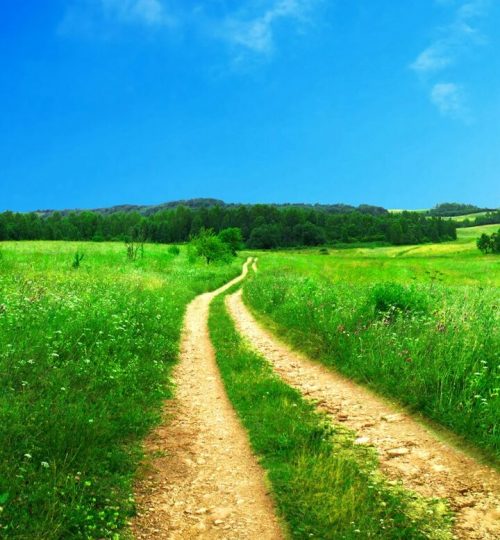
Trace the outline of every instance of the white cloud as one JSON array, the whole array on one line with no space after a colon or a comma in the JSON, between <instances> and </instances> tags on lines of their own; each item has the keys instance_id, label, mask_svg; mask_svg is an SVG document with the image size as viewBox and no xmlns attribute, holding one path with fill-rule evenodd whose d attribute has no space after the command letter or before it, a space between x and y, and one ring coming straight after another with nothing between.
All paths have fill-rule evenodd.
<instances>
[{"instance_id":1,"label":"white cloud","mask_svg":"<svg viewBox=\"0 0 500 540\"><path fill-rule=\"evenodd\" d=\"M440 42L437 42L430 46L421 53L410 67L418 73L424 73L437 72L450 65L454 62L454 58L446 45Z\"/></svg>"},{"instance_id":2,"label":"white cloud","mask_svg":"<svg viewBox=\"0 0 500 540\"><path fill-rule=\"evenodd\" d=\"M432 102L438 109L443 116L464 120L469 120L469 113L466 106L464 92L462 87L454 83L447 82L447 83L442 82L433 85L430 96Z\"/></svg>"},{"instance_id":3,"label":"white cloud","mask_svg":"<svg viewBox=\"0 0 500 540\"><path fill-rule=\"evenodd\" d=\"M163 0L74 0L68 7L58 29L60 34L66 35L81 34L90 36L103 34L107 35L109 28L115 25L133 25L154 28L171 27L176 23L176 19L167 9Z\"/></svg>"},{"instance_id":4,"label":"white cloud","mask_svg":"<svg viewBox=\"0 0 500 540\"><path fill-rule=\"evenodd\" d=\"M100 0L101 7L107 17L116 19L122 22L133 23L138 23L153 26L171 24L173 21L172 17L168 14L164 5L160 0Z\"/></svg>"},{"instance_id":5,"label":"white cloud","mask_svg":"<svg viewBox=\"0 0 500 540\"><path fill-rule=\"evenodd\" d=\"M439 30L439 37L420 53L410 67L416 73L421 77L425 84L429 86L429 81L434 76L457 64L470 48L485 41L479 29L479 20L486 15L489 0L454 0L435 0L439 4L446 6L454 6L453 18L450 23ZM467 121L470 120L470 113L465 103L465 93L462 85L446 82L438 82L430 85L429 93L431 101L444 116Z\"/></svg>"},{"instance_id":6,"label":"white cloud","mask_svg":"<svg viewBox=\"0 0 500 540\"><path fill-rule=\"evenodd\" d=\"M466 2L462 2L455 10L452 22L443 27L440 32L441 36L419 54L415 61L410 66L414 71L422 75L431 74L440 71L457 62L461 54L471 45L481 42L482 38L481 33L475 25L477 19L483 16L486 11L488 0L471 0ZM438 3L444 3L442 0Z\"/></svg>"},{"instance_id":7,"label":"white cloud","mask_svg":"<svg viewBox=\"0 0 500 540\"><path fill-rule=\"evenodd\" d=\"M132 25L167 30L176 27L222 42L230 46L232 51L239 60L247 57L249 52L256 57L268 56L275 48L277 26L303 25L310 20L310 15L316 7L325 0L242 0L236 3L237 8L230 10L225 2L199 3L191 7L181 0L70 0L65 15L59 26L59 33L64 35L107 36L112 35L117 26Z\"/></svg>"},{"instance_id":8,"label":"white cloud","mask_svg":"<svg viewBox=\"0 0 500 540\"><path fill-rule=\"evenodd\" d=\"M279 21L291 20L296 22L305 21L309 12L318 2L317 0L279 0L261 14L249 14L242 11L227 17L223 23L221 29L218 33L220 37L232 44L256 53L267 54L273 51L275 27Z\"/></svg>"}]
</instances>

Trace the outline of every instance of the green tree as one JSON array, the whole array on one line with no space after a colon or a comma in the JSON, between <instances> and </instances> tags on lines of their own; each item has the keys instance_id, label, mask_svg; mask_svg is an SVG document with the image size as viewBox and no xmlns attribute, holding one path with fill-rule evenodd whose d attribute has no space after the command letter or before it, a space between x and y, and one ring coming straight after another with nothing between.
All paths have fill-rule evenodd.
<instances>
[{"instance_id":1,"label":"green tree","mask_svg":"<svg viewBox=\"0 0 500 540\"><path fill-rule=\"evenodd\" d=\"M228 246L230 251L233 256L236 256L238 250L243 249L243 243L242 232L240 228L235 227L232 227L221 230L218 236L221 241Z\"/></svg>"},{"instance_id":2,"label":"green tree","mask_svg":"<svg viewBox=\"0 0 500 540\"><path fill-rule=\"evenodd\" d=\"M498 232L492 234L490 238L490 242L491 248L493 253L500 253L500 228Z\"/></svg>"},{"instance_id":3,"label":"green tree","mask_svg":"<svg viewBox=\"0 0 500 540\"><path fill-rule=\"evenodd\" d=\"M477 244L478 249L484 254L485 254L489 253L492 249L491 240L490 236L484 233L483 233L480 238L478 238L476 242Z\"/></svg>"},{"instance_id":4,"label":"green tree","mask_svg":"<svg viewBox=\"0 0 500 540\"><path fill-rule=\"evenodd\" d=\"M281 230L279 226L275 224L268 225L264 224L253 229L253 230L250 236L249 243L250 247L260 249L272 249L280 246L281 242Z\"/></svg>"},{"instance_id":5,"label":"green tree","mask_svg":"<svg viewBox=\"0 0 500 540\"><path fill-rule=\"evenodd\" d=\"M308 246L312 246L324 244L326 243L326 237L324 229L308 221L304 223L296 225L293 230L295 238L298 240L301 245Z\"/></svg>"},{"instance_id":6,"label":"green tree","mask_svg":"<svg viewBox=\"0 0 500 540\"><path fill-rule=\"evenodd\" d=\"M190 244L194 248L197 255L204 258L207 264L216 261L226 261L232 256L229 247L216 235L212 229L201 229L198 235L192 238Z\"/></svg>"}]
</instances>

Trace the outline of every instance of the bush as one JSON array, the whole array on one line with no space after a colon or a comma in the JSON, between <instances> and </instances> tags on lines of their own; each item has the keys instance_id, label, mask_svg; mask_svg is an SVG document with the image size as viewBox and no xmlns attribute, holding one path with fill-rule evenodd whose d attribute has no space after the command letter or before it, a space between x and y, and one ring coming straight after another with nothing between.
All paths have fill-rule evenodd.
<instances>
[{"instance_id":1,"label":"bush","mask_svg":"<svg viewBox=\"0 0 500 540\"><path fill-rule=\"evenodd\" d=\"M222 241L218 236L216 236L212 229L202 229L198 235L192 238L190 245L192 248L189 253L190 259L193 252L198 256L204 258L207 264L218 261L227 262L231 259L231 252L229 246Z\"/></svg>"},{"instance_id":2,"label":"bush","mask_svg":"<svg viewBox=\"0 0 500 540\"><path fill-rule=\"evenodd\" d=\"M498 233L493 233L491 236L484 233L477 239L476 244L478 248L483 254L494 253L500 253L500 228Z\"/></svg>"},{"instance_id":3,"label":"bush","mask_svg":"<svg viewBox=\"0 0 500 540\"><path fill-rule=\"evenodd\" d=\"M219 232L218 237L223 243L227 245L233 256L236 256L238 251L243 248L243 241L241 229L234 227L226 228Z\"/></svg>"},{"instance_id":4,"label":"bush","mask_svg":"<svg viewBox=\"0 0 500 540\"><path fill-rule=\"evenodd\" d=\"M179 247L175 245L171 245L168 249L168 253L172 255L176 256L180 254L180 249Z\"/></svg>"},{"instance_id":5,"label":"bush","mask_svg":"<svg viewBox=\"0 0 500 540\"><path fill-rule=\"evenodd\" d=\"M370 299L374 306L374 310L376 314L386 314L391 312L414 313L425 313L428 308L428 302L426 297L421 293L411 287L406 287L400 284L387 282L375 285L372 290Z\"/></svg>"}]
</instances>

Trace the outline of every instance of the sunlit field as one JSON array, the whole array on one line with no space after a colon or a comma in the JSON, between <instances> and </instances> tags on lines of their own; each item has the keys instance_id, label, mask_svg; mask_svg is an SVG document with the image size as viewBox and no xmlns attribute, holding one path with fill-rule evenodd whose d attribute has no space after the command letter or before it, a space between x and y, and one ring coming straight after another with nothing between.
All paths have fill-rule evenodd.
<instances>
[{"instance_id":1,"label":"sunlit field","mask_svg":"<svg viewBox=\"0 0 500 540\"><path fill-rule=\"evenodd\" d=\"M332 250L322 255L312 252L284 252L260 255L260 273L245 286L245 301L286 339L327 365L424 415L458 434L483 451L488 458L498 462L500 455L500 406L499 393L500 383L499 358L500 344L499 295L500 275L497 257L482 255L475 246L475 239L483 232L494 232L498 226L459 230L460 238L457 242L422 246L343 250Z\"/></svg>"},{"instance_id":2,"label":"sunlit field","mask_svg":"<svg viewBox=\"0 0 500 540\"><path fill-rule=\"evenodd\" d=\"M240 272L240 261L223 266L188 263L185 250L178 255L169 253L168 246L145 245L144 256L134 261L128 260L124 244L117 243L24 242L0 244L0 434L0 537L30 539L81 538L109 538L126 523L133 510L132 481L140 455L139 442L151 426L158 421L162 400L170 394L169 373L177 355L178 341L185 305L197 294L220 285ZM78 268L72 267L76 251L85 254Z\"/></svg>"},{"instance_id":3,"label":"sunlit field","mask_svg":"<svg viewBox=\"0 0 500 540\"><path fill-rule=\"evenodd\" d=\"M270 271L279 268L283 271L288 270L305 275L326 278L334 282L363 283L371 283L383 280L389 280L401 283L430 283L439 282L451 285L483 285L500 286L500 263L497 257L484 255L477 249L475 241L483 233L490 234L498 230L498 224L477 227L458 229L458 241L435 244L427 244L415 246L368 247L340 249L330 248L327 256L318 249L278 251L260 257L261 270Z\"/></svg>"},{"instance_id":4,"label":"sunlit field","mask_svg":"<svg viewBox=\"0 0 500 540\"><path fill-rule=\"evenodd\" d=\"M159 420L162 401L172 395L170 373L176 359L183 315L187 303L199 293L217 288L240 272L243 253L228 263L206 264L201 258L192 262L185 247L146 244L133 261L123 243L32 242L1 242L0 251L0 419L0 536L13 539L122 538L135 509L133 482L141 455L142 439ZM459 240L449 243L394 247L322 248L258 252L258 272L244 284L244 299L257 315L283 338L321 362L391 398L458 435L490 463L498 463L500 450L499 423L499 262L495 255L482 255L474 241L482 232L493 233L498 225L459 230ZM218 353L225 351L223 373L241 369L232 363L233 348L255 363L256 357L236 335L218 301L218 326L211 325ZM311 505L304 493L295 502L277 476L276 493L289 522L302 535L301 505ZM426 527L446 530L446 516L439 511L432 519L406 523L416 538ZM261 423L251 401L257 423L248 425L252 438L273 431ZM386 509L398 515L407 500L401 491ZM312 530L329 529L330 513L322 510ZM344 531L352 530L351 509L334 523ZM363 526L374 534L378 512L371 512ZM265 409L269 425L280 424L280 413ZM261 359L247 369L262 369L266 380L272 376ZM353 475L362 490L370 490L370 481ZM261 391L240 380L242 393ZM288 427L292 438L300 423L296 418ZM279 389L288 404L289 388L282 384ZM254 448L263 455L270 451L266 445ZM318 450L312 442L307 460ZM294 397L310 416L309 406ZM283 467L290 467L289 457L283 456ZM293 465L293 474L304 474ZM384 511L381 519L393 519Z\"/></svg>"}]
</instances>

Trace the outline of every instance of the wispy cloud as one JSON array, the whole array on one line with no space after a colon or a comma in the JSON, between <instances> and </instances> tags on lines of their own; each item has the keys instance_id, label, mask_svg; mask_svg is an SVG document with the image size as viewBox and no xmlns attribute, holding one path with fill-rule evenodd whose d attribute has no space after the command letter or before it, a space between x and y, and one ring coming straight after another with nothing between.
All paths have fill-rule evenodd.
<instances>
[{"instance_id":1,"label":"wispy cloud","mask_svg":"<svg viewBox=\"0 0 500 540\"><path fill-rule=\"evenodd\" d=\"M441 28L439 33L439 37L418 55L415 61L411 64L411 68L419 74L426 74L440 71L449 66L457 62L460 57L470 46L481 42L483 37L479 29L476 25L477 21L486 13L487 0L471 0L460 5L455 11L453 19L451 23Z\"/></svg>"},{"instance_id":2,"label":"wispy cloud","mask_svg":"<svg viewBox=\"0 0 500 540\"><path fill-rule=\"evenodd\" d=\"M66 35L71 34L96 34L103 30L108 30L110 26L119 25L133 25L154 28L170 27L176 24L176 19L167 8L163 0L75 0L68 5L64 16L59 26L59 32Z\"/></svg>"},{"instance_id":3,"label":"wispy cloud","mask_svg":"<svg viewBox=\"0 0 500 540\"><path fill-rule=\"evenodd\" d=\"M169 24L173 23L173 17L167 11L163 3L159 0L100 0L101 7L108 17L117 19L123 22L137 23L154 26Z\"/></svg>"},{"instance_id":4,"label":"wispy cloud","mask_svg":"<svg viewBox=\"0 0 500 540\"><path fill-rule=\"evenodd\" d=\"M274 49L274 35L276 25L281 21L287 21L302 22L306 20L313 7L318 4L318 0L279 0L261 14L249 14L244 11L228 16L222 24L219 35L232 44L259 54L269 54Z\"/></svg>"},{"instance_id":5,"label":"wispy cloud","mask_svg":"<svg viewBox=\"0 0 500 540\"><path fill-rule=\"evenodd\" d=\"M287 28L303 27L305 22L309 20L314 8L325 0L242 0L236 9L229 9L225 3L201 3L192 8L180 0L71 0L59 29L62 34L96 34L92 30L101 29L103 33L117 25L136 25L158 29L182 28L194 35L198 34L223 43L230 46L231 51L239 58L251 54L257 57L268 57L276 48L276 29L287 24Z\"/></svg>"},{"instance_id":6,"label":"wispy cloud","mask_svg":"<svg viewBox=\"0 0 500 540\"><path fill-rule=\"evenodd\" d=\"M471 48L485 42L485 38L480 29L480 22L487 13L489 0L469 0L465 1L441 0L436 0L440 5L453 6L454 12L450 23L437 29L437 38L419 54L410 67L427 85L432 78L443 73L449 68L456 66L463 57ZM430 87L430 99L443 115L461 119L470 118L465 103L465 95L462 85L448 82L434 82Z\"/></svg>"},{"instance_id":7,"label":"wispy cloud","mask_svg":"<svg viewBox=\"0 0 500 540\"><path fill-rule=\"evenodd\" d=\"M438 109L441 114L445 116L466 121L470 121L470 115L466 103L464 91L462 87L454 83L437 83L432 86L430 97L432 102Z\"/></svg>"}]
</instances>

